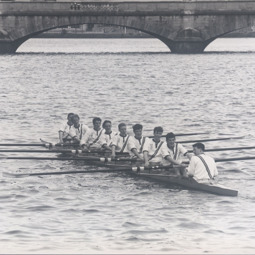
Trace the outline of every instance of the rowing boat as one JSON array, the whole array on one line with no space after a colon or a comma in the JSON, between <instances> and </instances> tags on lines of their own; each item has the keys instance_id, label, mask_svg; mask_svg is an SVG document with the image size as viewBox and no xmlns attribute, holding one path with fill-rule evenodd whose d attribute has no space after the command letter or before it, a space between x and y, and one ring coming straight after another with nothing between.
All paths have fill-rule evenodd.
<instances>
[{"instance_id":1,"label":"rowing boat","mask_svg":"<svg viewBox=\"0 0 255 255\"><path fill-rule=\"evenodd\" d=\"M66 149L60 148L50 146L49 150L55 150L53 151L61 153L61 157L65 158L67 156L66 153L72 152L73 156L65 159L84 161L85 164L90 164L107 167L115 172L119 170L127 170L124 171L134 176L142 177L151 180L163 183L169 185L177 185L187 189L197 190L218 195L227 196L238 196L238 191L223 186L219 184L211 183L200 183L192 178L182 177L174 175L169 167L160 167L158 166L152 167L148 170L144 170L144 167L134 166L133 165L134 162L126 157L123 158L127 160L125 160L115 161L115 163L111 162L107 157L102 157L102 152L94 153L93 157L86 157L82 151ZM16 178L20 176L20 174L16 174ZM127 162L123 165L124 161ZM31 177L32 175L26 175Z\"/></svg>"},{"instance_id":2,"label":"rowing boat","mask_svg":"<svg viewBox=\"0 0 255 255\"><path fill-rule=\"evenodd\" d=\"M147 179L163 183L165 184L176 185L180 186L184 188L189 189L201 191L217 195L228 196L238 196L238 191L222 186L224 185L213 183L198 183L195 179L188 177L183 177L174 175L169 171L165 171L165 169L158 167L152 171L151 170L147 171L141 171L142 167L132 167L129 173L135 176L143 177ZM126 168L131 166L126 164L119 165L107 162L103 162L99 160L92 163L102 166L105 166L109 168ZM76 150L71 152L77 155L77 154L82 155L82 151ZM100 158L100 154L104 152L99 152L98 155ZM55 150L59 148L54 147ZM80 155L79 158L83 158Z\"/></svg>"}]
</instances>

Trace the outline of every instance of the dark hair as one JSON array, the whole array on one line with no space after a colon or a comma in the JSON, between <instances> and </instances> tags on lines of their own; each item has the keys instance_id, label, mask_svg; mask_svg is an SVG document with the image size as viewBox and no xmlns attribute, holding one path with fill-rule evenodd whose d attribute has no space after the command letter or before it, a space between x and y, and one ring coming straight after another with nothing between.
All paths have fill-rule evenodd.
<instances>
[{"instance_id":1,"label":"dark hair","mask_svg":"<svg viewBox=\"0 0 255 255\"><path fill-rule=\"evenodd\" d=\"M105 120L102 125L103 127L104 128L107 123L110 123L111 125L111 121L109 120Z\"/></svg>"},{"instance_id":2,"label":"dark hair","mask_svg":"<svg viewBox=\"0 0 255 255\"><path fill-rule=\"evenodd\" d=\"M175 134L171 132L166 135L166 140L173 138L175 138Z\"/></svg>"},{"instance_id":3,"label":"dark hair","mask_svg":"<svg viewBox=\"0 0 255 255\"><path fill-rule=\"evenodd\" d=\"M73 116L74 115L76 114L73 113L68 113L67 118L67 119Z\"/></svg>"},{"instance_id":4,"label":"dark hair","mask_svg":"<svg viewBox=\"0 0 255 255\"><path fill-rule=\"evenodd\" d=\"M143 127L141 124L135 124L133 127L133 131L139 130L144 128Z\"/></svg>"},{"instance_id":5,"label":"dark hair","mask_svg":"<svg viewBox=\"0 0 255 255\"><path fill-rule=\"evenodd\" d=\"M72 119L76 118L80 119L79 115L78 114L74 114L72 117Z\"/></svg>"},{"instance_id":6,"label":"dark hair","mask_svg":"<svg viewBox=\"0 0 255 255\"><path fill-rule=\"evenodd\" d=\"M96 121L101 121L99 122L103 121L100 119L102 118L97 117L93 118L93 121L92 121L94 125Z\"/></svg>"},{"instance_id":7,"label":"dark hair","mask_svg":"<svg viewBox=\"0 0 255 255\"><path fill-rule=\"evenodd\" d=\"M118 129L119 129L123 126L127 126L126 125L125 123L121 123L118 125Z\"/></svg>"},{"instance_id":8,"label":"dark hair","mask_svg":"<svg viewBox=\"0 0 255 255\"><path fill-rule=\"evenodd\" d=\"M154 133L162 132L163 134L163 128L160 126L154 128Z\"/></svg>"},{"instance_id":9,"label":"dark hair","mask_svg":"<svg viewBox=\"0 0 255 255\"><path fill-rule=\"evenodd\" d=\"M198 148L198 149L202 149L202 151L205 151L205 145L202 143L199 142L194 144L191 146Z\"/></svg>"}]
</instances>

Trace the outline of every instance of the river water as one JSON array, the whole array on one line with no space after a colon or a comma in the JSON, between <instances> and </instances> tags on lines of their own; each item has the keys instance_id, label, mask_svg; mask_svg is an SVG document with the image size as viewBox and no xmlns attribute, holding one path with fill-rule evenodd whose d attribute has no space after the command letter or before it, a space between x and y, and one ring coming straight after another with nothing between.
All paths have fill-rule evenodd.
<instances>
[{"instance_id":1,"label":"river water","mask_svg":"<svg viewBox=\"0 0 255 255\"><path fill-rule=\"evenodd\" d=\"M190 55L171 54L166 46L156 39L34 39L26 42L18 50L17 54L0 56L0 112L1 116L0 137L1 143L38 143L40 138L56 143L58 127L64 122L68 112L78 113L82 121L90 126L93 117L98 116L104 119L112 119L115 130L119 122L127 122L129 132L134 123L142 123L146 134L151 134L154 127L161 124L166 132L186 133L195 132L211 132L207 135L180 138L178 140L241 136L245 138L227 141L206 143L206 148L221 147L250 146L255 144L254 94L255 54L255 39L219 39L209 45L204 54ZM96 254L100 253L163 254L205 254L216 253L231 254L235 253L250 254L255 253L255 212L254 207L255 161L236 161L225 163L217 163L222 183L239 191L239 197L222 197L195 191L189 191L148 181L118 173L100 173L18 178L0 177L0 253L24 253L28 254L49 253ZM98 168L70 162L31 160L9 160L1 158L0 172L24 173L54 171L93 169ZM254 155L254 150L217 152L212 155L218 158L248 156ZM1 156L13 155L28 156L24 154L1 153ZM48 156L49 154L29 154L29 156ZM191 144L186 144L187 149L191 149Z\"/></svg>"}]
</instances>

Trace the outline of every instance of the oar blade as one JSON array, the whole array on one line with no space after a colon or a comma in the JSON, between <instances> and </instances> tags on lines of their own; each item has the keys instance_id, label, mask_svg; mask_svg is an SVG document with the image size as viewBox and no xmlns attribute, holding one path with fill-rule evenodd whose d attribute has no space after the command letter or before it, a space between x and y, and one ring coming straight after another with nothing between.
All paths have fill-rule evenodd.
<instances>
[{"instance_id":1,"label":"oar blade","mask_svg":"<svg viewBox=\"0 0 255 255\"><path fill-rule=\"evenodd\" d=\"M22 173L18 174L5 172L3 172L2 175L3 177L12 178L21 178L28 177L31 175L29 174L20 174Z\"/></svg>"}]
</instances>

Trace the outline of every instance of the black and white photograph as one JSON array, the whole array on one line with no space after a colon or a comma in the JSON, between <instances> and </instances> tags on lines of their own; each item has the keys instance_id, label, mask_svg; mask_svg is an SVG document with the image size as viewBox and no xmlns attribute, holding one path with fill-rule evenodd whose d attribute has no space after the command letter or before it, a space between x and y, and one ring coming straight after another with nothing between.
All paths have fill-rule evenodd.
<instances>
[{"instance_id":1,"label":"black and white photograph","mask_svg":"<svg viewBox=\"0 0 255 255\"><path fill-rule=\"evenodd\" d=\"M0 254L127 254L170 254L255 254L255 191L255 0L77 0L0 0Z\"/></svg>"}]
</instances>

